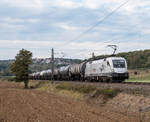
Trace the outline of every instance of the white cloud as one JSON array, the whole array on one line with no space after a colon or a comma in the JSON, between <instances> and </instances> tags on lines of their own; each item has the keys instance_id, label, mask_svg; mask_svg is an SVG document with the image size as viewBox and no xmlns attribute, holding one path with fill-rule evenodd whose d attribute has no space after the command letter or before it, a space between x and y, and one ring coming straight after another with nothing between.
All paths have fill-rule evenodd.
<instances>
[{"instance_id":1,"label":"white cloud","mask_svg":"<svg viewBox=\"0 0 150 122\"><path fill-rule=\"evenodd\" d=\"M52 26L56 26L68 31L75 31L80 29L84 29L76 26L73 26L67 23L58 23L56 24L55 24Z\"/></svg>"},{"instance_id":2,"label":"white cloud","mask_svg":"<svg viewBox=\"0 0 150 122\"><path fill-rule=\"evenodd\" d=\"M15 25L7 23L1 23L0 26L1 29L0 32L6 32L4 33L9 32L13 32L25 30L27 28L25 26L20 24L21 25Z\"/></svg>"},{"instance_id":3,"label":"white cloud","mask_svg":"<svg viewBox=\"0 0 150 122\"><path fill-rule=\"evenodd\" d=\"M150 1L146 0L130 0L127 2L127 0L102 0L104 1L98 0L85 0L82 5L84 7L91 9L98 9L103 8L107 10L107 11L111 11L123 4L123 3L128 2L125 4L115 13L119 13L118 12L124 15L128 15L130 16L135 14L136 13L147 12L145 11L149 12L150 9L149 5L150 7Z\"/></svg>"},{"instance_id":4,"label":"white cloud","mask_svg":"<svg viewBox=\"0 0 150 122\"><path fill-rule=\"evenodd\" d=\"M2 2L7 4L11 7L24 8L30 9L28 8L33 9L37 9L42 10L44 6L43 2L42 1L44 0L1 0L1 4Z\"/></svg>"},{"instance_id":5,"label":"white cloud","mask_svg":"<svg viewBox=\"0 0 150 122\"><path fill-rule=\"evenodd\" d=\"M82 7L82 8L95 9L105 8L106 10L111 11L117 7L125 2L126 0L93 0L85 0L78 2L80 1L72 0L1 0L1 3L5 3L9 5L11 7L24 8L28 9L32 9L41 10L39 11L47 10L47 8L54 7L58 7L72 9ZM125 14L132 14L134 13L141 8L148 11L150 8L144 7L150 5L150 1L146 0L130 0L126 5L122 6L122 7L119 11Z\"/></svg>"},{"instance_id":6,"label":"white cloud","mask_svg":"<svg viewBox=\"0 0 150 122\"><path fill-rule=\"evenodd\" d=\"M51 46L63 52L63 51L74 58L82 58L89 57L92 52L96 52L96 55L105 54L111 53L111 49L106 48L106 44L102 43L101 41L113 40L116 36L118 41L119 41L121 37L123 42L119 43L120 51L126 51L149 48L150 43L145 41L149 41L149 36L150 32L149 25L149 20L148 22L150 16L149 12L150 8L150 1L146 0L130 0L128 4L119 9L112 18L108 19L102 24L98 26L88 33L81 38L72 42L68 41L68 42L65 41L73 39L89 28L94 23L95 23L105 15L106 15L124 2L126 1L124 0L84 0L80 2L75 0L1 0L0 4L3 3L7 4L6 7L1 9L6 9L9 11L0 16L0 29L1 27L0 34L0 46L1 48L5 47L5 51L10 50L19 49L23 47L33 51L36 57L43 56L48 57ZM14 15L10 12L13 8L12 7L17 8ZM124 38L129 41L130 40L134 40L134 42L125 42ZM31 14L34 10L38 15ZM9 54L14 58L15 53ZM2 41L6 39L10 39L10 41ZM19 41L20 40L30 40L28 41ZM23 9L24 10L17 13L18 11ZM33 40L41 40L39 41L31 41ZM146 34L147 37L142 36ZM144 40L143 43L139 41ZM13 41L15 38L17 41ZM80 42L80 40L83 41L85 42ZM139 35L141 37L139 40ZM41 13L38 11L42 11Z\"/></svg>"},{"instance_id":7,"label":"white cloud","mask_svg":"<svg viewBox=\"0 0 150 122\"><path fill-rule=\"evenodd\" d=\"M55 0L55 2L53 2L53 6L61 7L66 8L77 8L82 6L82 3L76 2L72 0Z\"/></svg>"},{"instance_id":8,"label":"white cloud","mask_svg":"<svg viewBox=\"0 0 150 122\"><path fill-rule=\"evenodd\" d=\"M1 18L0 21L1 21L0 26L1 29L0 32L6 32L4 33L9 32L10 33L11 32L15 33L19 31L27 30L28 28L26 24L27 23L33 23L33 24L38 22L41 20L37 19L28 18L26 19L19 18L15 17L17 18L7 17L5 18Z\"/></svg>"},{"instance_id":9,"label":"white cloud","mask_svg":"<svg viewBox=\"0 0 150 122\"><path fill-rule=\"evenodd\" d=\"M31 23L37 23L41 20L37 19L31 19L33 18L29 19L31 18L27 19L24 21Z\"/></svg>"},{"instance_id":10,"label":"white cloud","mask_svg":"<svg viewBox=\"0 0 150 122\"><path fill-rule=\"evenodd\" d=\"M126 1L124 0L102 0L104 1L98 0L86 0L83 2L83 6L91 9L98 9L102 7L108 9L108 8L110 9L114 8L113 9L119 5L120 5L124 2Z\"/></svg>"},{"instance_id":11,"label":"white cloud","mask_svg":"<svg viewBox=\"0 0 150 122\"><path fill-rule=\"evenodd\" d=\"M0 20L4 21L2 22L13 23L20 23L24 22L24 19L16 18L7 17L5 18L1 18Z\"/></svg>"},{"instance_id":12,"label":"white cloud","mask_svg":"<svg viewBox=\"0 0 150 122\"><path fill-rule=\"evenodd\" d=\"M23 23L27 22L32 23L36 23L40 21L39 19L25 18L27 19L17 18L18 17L14 18L10 17L4 17L6 18L1 18L0 20L5 23Z\"/></svg>"},{"instance_id":13,"label":"white cloud","mask_svg":"<svg viewBox=\"0 0 150 122\"><path fill-rule=\"evenodd\" d=\"M35 58L36 57L49 57L50 53L50 49L53 47L57 53L63 52L66 54L66 58L79 58L83 59L91 57L92 52L95 52L95 55L110 54L112 53L112 50L109 48L107 48L107 44L105 44L102 42L79 42L81 43L76 42L68 43L66 46L65 42L46 41L22 41L16 40L12 41L6 40L1 40L0 43L0 48L4 48L7 44L8 51L11 50L15 50L15 51L20 49L23 48L27 49L33 52ZM133 50L147 49L150 48L150 42L145 42L145 43L138 41L140 42L122 42L118 45L119 47L118 53L119 52L125 52ZM16 54L15 53L9 58L13 58ZM15 49L11 47L16 47ZM57 55L56 56L57 58ZM0 54L1 54L2 52Z\"/></svg>"},{"instance_id":14,"label":"white cloud","mask_svg":"<svg viewBox=\"0 0 150 122\"><path fill-rule=\"evenodd\" d=\"M139 50L150 49L150 42L146 42L145 40L143 44L143 41L140 40L137 41L131 41L123 42L119 44L119 52L125 52Z\"/></svg>"},{"instance_id":15,"label":"white cloud","mask_svg":"<svg viewBox=\"0 0 150 122\"><path fill-rule=\"evenodd\" d=\"M38 53L37 55L37 49L39 54L41 52L45 53L39 56L41 57L43 55L45 57L49 57L49 50L53 47L55 49L61 51L59 52L64 52L68 58L80 58L82 59L86 57L87 58L91 57L88 55L94 51L98 51L99 49L100 54L104 53L101 51L106 47L101 45L103 44L99 42L94 43L90 42L80 42L82 43L74 42L66 44L65 42L46 41L25 41L13 40L15 41L9 40L0 40L0 48L5 47L4 45L7 45L7 50L14 50L12 47L15 47L15 50L18 49L18 50L22 48L28 49L32 51L33 51L35 57L39 57ZM17 54L13 54L14 57ZM44 52L42 51L45 50ZM93 49L94 46L94 50ZM12 56L11 58L13 58ZM50 46L51 44L51 47Z\"/></svg>"},{"instance_id":16,"label":"white cloud","mask_svg":"<svg viewBox=\"0 0 150 122\"><path fill-rule=\"evenodd\" d=\"M46 8L47 7L56 7L71 8L77 8L81 6L82 4L79 2L78 2L71 0L12 0L14 1L8 0L1 0L1 4L2 2L7 4L11 7L23 8L30 9L28 8L33 9L42 10Z\"/></svg>"}]
</instances>

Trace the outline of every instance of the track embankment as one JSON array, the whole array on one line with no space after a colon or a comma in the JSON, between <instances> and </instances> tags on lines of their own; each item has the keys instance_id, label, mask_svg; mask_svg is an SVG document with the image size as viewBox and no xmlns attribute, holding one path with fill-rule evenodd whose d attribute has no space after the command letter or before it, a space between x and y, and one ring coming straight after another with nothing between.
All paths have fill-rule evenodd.
<instances>
[{"instance_id":1,"label":"track embankment","mask_svg":"<svg viewBox=\"0 0 150 122\"><path fill-rule=\"evenodd\" d=\"M98 88L110 88L123 90L124 92L136 94L136 93L142 95L146 96L150 96L150 81L149 83L147 82L126 82L118 83L116 82L112 83L96 82L88 82L72 81L55 81L56 85L58 82L58 84L65 83L70 83L74 84L78 85L77 84L81 85L82 84L94 86ZM42 82L44 82L43 80Z\"/></svg>"}]
</instances>

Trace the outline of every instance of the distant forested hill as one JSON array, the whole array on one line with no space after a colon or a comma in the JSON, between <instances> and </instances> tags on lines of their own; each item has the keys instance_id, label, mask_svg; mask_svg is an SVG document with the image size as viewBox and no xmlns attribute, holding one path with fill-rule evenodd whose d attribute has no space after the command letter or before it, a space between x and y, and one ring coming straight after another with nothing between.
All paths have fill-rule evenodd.
<instances>
[{"instance_id":1,"label":"distant forested hill","mask_svg":"<svg viewBox=\"0 0 150 122\"><path fill-rule=\"evenodd\" d=\"M126 58L127 62L128 62L128 66L131 70L132 69L147 68L145 69L150 68L150 50L145 50L143 51L137 51L125 53L120 53L117 55L125 58Z\"/></svg>"},{"instance_id":2,"label":"distant forested hill","mask_svg":"<svg viewBox=\"0 0 150 122\"><path fill-rule=\"evenodd\" d=\"M127 52L117 54L116 56L124 57L127 61L128 65L128 68L131 69L139 69L141 68L146 69L150 68L150 50L146 50L142 51L143 50L139 51ZM101 55L94 58L97 59L103 58L108 56L110 55L105 56L107 55Z\"/></svg>"},{"instance_id":3,"label":"distant forested hill","mask_svg":"<svg viewBox=\"0 0 150 122\"><path fill-rule=\"evenodd\" d=\"M9 69L11 65L13 62L13 60L0 60L0 76L10 76L11 74Z\"/></svg>"}]
</instances>

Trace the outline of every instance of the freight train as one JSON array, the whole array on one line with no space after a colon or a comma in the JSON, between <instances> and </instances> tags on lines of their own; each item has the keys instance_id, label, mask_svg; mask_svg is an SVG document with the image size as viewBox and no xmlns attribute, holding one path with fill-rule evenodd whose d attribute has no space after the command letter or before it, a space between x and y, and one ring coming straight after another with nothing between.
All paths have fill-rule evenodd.
<instances>
[{"instance_id":1,"label":"freight train","mask_svg":"<svg viewBox=\"0 0 150 122\"><path fill-rule=\"evenodd\" d=\"M74 64L66 66L63 66L59 68L55 68L54 71L53 76L54 80L59 80L78 81L89 81L108 82L121 82L129 78L129 74L127 68L127 64L125 59L121 57L108 57L102 59L91 61L83 62L79 64ZM37 80L51 80L52 76L52 72L50 69L48 70L34 73L29 75L30 77L30 79Z\"/></svg>"}]
</instances>

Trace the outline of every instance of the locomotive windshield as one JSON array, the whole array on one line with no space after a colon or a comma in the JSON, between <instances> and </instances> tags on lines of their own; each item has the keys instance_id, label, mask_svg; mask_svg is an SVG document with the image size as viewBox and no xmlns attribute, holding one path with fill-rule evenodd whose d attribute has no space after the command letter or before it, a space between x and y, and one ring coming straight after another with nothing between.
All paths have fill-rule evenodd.
<instances>
[{"instance_id":1,"label":"locomotive windshield","mask_svg":"<svg viewBox=\"0 0 150 122\"><path fill-rule=\"evenodd\" d=\"M125 68L125 61L123 60L113 60L113 64L114 68Z\"/></svg>"}]
</instances>

